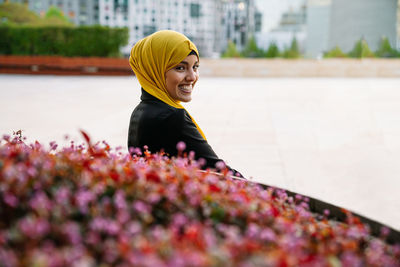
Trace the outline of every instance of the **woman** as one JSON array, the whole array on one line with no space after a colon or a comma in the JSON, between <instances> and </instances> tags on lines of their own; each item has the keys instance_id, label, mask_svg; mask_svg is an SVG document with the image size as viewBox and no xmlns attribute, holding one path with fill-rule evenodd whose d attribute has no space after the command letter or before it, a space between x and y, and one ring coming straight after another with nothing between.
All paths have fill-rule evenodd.
<instances>
[{"instance_id":1,"label":"woman","mask_svg":"<svg viewBox=\"0 0 400 267\"><path fill-rule=\"evenodd\" d=\"M193 89L198 79L199 55L197 48L187 37L175 31L166 30L155 33L141 40L132 48L129 62L142 87L141 101L131 115L128 137L128 148L142 148L146 145L151 152L163 151L170 156L178 155L177 144L182 141L186 144L186 151L194 151L196 159L203 158L205 162L204 168L210 167L214 168L216 163L221 161L208 143L204 134L198 125L179 102L191 102Z\"/></svg>"}]
</instances>

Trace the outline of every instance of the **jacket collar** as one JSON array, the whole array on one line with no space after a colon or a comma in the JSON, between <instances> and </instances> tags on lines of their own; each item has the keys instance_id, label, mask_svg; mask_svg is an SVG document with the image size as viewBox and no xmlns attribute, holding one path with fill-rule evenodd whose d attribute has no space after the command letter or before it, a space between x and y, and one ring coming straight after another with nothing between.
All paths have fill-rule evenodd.
<instances>
[{"instance_id":1,"label":"jacket collar","mask_svg":"<svg viewBox=\"0 0 400 267\"><path fill-rule=\"evenodd\" d=\"M142 93L140 99L143 101L155 101L164 103L162 101L145 91L142 87L141 89Z\"/></svg>"}]
</instances>

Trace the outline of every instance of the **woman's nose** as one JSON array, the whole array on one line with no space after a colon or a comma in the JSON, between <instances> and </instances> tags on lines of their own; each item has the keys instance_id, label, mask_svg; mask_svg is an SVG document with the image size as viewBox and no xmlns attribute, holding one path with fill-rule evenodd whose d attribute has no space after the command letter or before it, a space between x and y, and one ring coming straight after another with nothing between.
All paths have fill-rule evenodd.
<instances>
[{"instance_id":1,"label":"woman's nose","mask_svg":"<svg viewBox=\"0 0 400 267\"><path fill-rule=\"evenodd\" d=\"M186 76L186 80L189 81L195 81L197 77L197 73L192 69L189 69Z\"/></svg>"}]
</instances>

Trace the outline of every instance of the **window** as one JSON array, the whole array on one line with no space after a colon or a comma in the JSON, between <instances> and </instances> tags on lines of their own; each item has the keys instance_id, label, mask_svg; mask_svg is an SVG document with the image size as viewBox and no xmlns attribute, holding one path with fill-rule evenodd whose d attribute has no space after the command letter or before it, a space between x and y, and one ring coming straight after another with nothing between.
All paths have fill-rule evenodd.
<instances>
[{"instance_id":1,"label":"window","mask_svg":"<svg viewBox=\"0 0 400 267\"><path fill-rule=\"evenodd\" d=\"M200 11L201 5L199 4L191 3L190 6L190 13L191 17L197 18L200 17Z\"/></svg>"},{"instance_id":2,"label":"window","mask_svg":"<svg viewBox=\"0 0 400 267\"><path fill-rule=\"evenodd\" d=\"M145 25L144 26L143 32L144 36L146 36L151 34L155 32L156 32L156 28L155 26Z\"/></svg>"}]
</instances>

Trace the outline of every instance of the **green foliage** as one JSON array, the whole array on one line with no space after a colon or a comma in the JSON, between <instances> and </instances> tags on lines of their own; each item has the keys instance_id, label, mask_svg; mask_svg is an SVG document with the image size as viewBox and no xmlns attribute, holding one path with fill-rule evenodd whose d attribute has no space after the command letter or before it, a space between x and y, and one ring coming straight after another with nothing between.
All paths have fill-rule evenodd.
<instances>
[{"instance_id":1,"label":"green foliage","mask_svg":"<svg viewBox=\"0 0 400 267\"><path fill-rule=\"evenodd\" d=\"M359 39L361 40L357 41L352 51L350 51L348 55L353 58L371 58L375 57L374 53L371 51L365 39Z\"/></svg>"},{"instance_id":2,"label":"green foliage","mask_svg":"<svg viewBox=\"0 0 400 267\"><path fill-rule=\"evenodd\" d=\"M61 26L63 25L67 26L71 26L73 25L68 18L64 16L63 12L58 8L54 6L51 6L46 13L43 20L42 21L43 25Z\"/></svg>"},{"instance_id":3,"label":"green foliage","mask_svg":"<svg viewBox=\"0 0 400 267\"><path fill-rule=\"evenodd\" d=\"M29 10L27 6L22 4L16 3L10 3L6 3L0 4L0 25L18 25L45 26L74 26L67 17L65 17L61 10L56 7L51 6L44 17L44 18L39 17L35 12Z\"/></svg>"},{"instance_id":4,"label":"green foliage","mask_svg":"<svg viewBox=\"0 0 400 267\"><path fill-rule=\"evenodd\" d=\"M381 57L387 58L400 57L400 53L396 49L392 48L388 38L386 37L382 37L380 41L378 49L375 53L376 56Z\"/></svg>"},{"instance_id":5,"label":"green foliage","mask_svg":"<svg viewBox=\"0 0 400 267\"><path fill-rule=\"evenodd\" d=\"M276 43L271 43L268 48L266 52L265 53L265 57L269 58L273 58L278 57L280 56L280 52L278 46L277 47Z\"/></svg>"},{"instance_id":6,"label":"green foliage","mask_svg":"<svg viewBox=\"0 0 400 267\"><path fill-rule=\"evenodd\" d=\"M120 47L126 44L128 40L128 28L112 28L101 26L85 26L77 27L55 26L40 27L24 26L0 26L0 36L2 36L0 43L0 54L13 55L57 55L70 57L75 56L80 56L87 57L91 56L106 57L119 56Z\"/></svg>"},{"instance_id":7,"label":"green foliage","mask_svg":"<svg viewBox=\"0 0 400 267\"><path fill-rule=\"evenodd\" d=\"M348 55L342 51L340 47L338 46L336 46L336 47L329 51L324 54L324 57L327 58L344 58L348 57Z\"/></svg>"},{"instance_id":8,"label":"green foliage","mask_svg":"<svg viewBox=\"0 0 400 267\"><path fill-rule=\"evenodd\" d=\"M297 40L295 37L292 40L291 44L289 48L290 49L285 49L282 56L285 58L295 59L296 58L300 58L301 55L300 52Z\"/></svg>"},{"instance_id":9,"label":"green foliage","mask_svg":"<svg viewBox=\"0 0 400 267\"><path fill-rule=\"evenodd\" d=\"M236 58L241 56L239 51L237 49L235 43L229 40L228 43L227 49L225 51L222 55L223 58L227 58L236 57Z\"/></svg>"},{"instance_id":10,"label":"green foliage","mask_svg":"<svg viewBox=\"0 0 400 267\"><path fill-rule=\"evenodd\" d=\"M29 10L27 6L22 4L16 3L11 3L8 2L0 4L0 25L25 25L29 24L31 25L35 25L39 23L41 19L37 14Z\"/></svg>"},{"instance_id":11,"label":"green foliage","mask_svg":"<svg viewBox=\"0 0 400 267\"><path fill-rule=\"evenodd\" d=\"M246 46L242 52L242 56L244 57L253 58L257 58L264 57L265 53L262 49L258 48L257 44L254 37L251 37L248 41L246 45Z\"/></svg>"}]
</instances>

